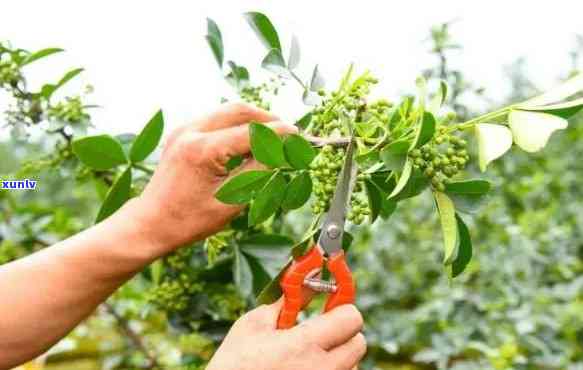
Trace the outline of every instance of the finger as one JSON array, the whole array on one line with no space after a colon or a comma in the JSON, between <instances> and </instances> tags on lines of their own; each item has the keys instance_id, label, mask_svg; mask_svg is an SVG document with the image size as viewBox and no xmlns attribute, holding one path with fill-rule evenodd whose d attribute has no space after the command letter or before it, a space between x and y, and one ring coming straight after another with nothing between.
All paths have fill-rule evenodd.
<instances>
[{"instance_id":1,"label":"finger","mask_svg":"<svg viewBox=\"0 0 583 370\"><path fill-rule=\"evenodd\" d=\"M342 305L328 312L310 319L293 329L301 337L307 338L320 346L323 350L329 350L347 342L351 338L361 331L363 324L363 317L354 305Z\"/></svg>"},{"instance_id":2,"label":"finger","mask_svg":"<svg viewBox=\"0 0 583 370\"><path fill-rule=\"evenodd\" d=\"M244 155L250 152L249 126L245 125L243 126L232 127L212 132L213 137L212 140L214 146L221 149L228 154L229 158L236 155ZM297 132L297 127L280 121L275 121L264 124L280 135L288 134Z\"/></svg>"},{"instance_id":3,"label":"finger","mask_svg":"<svg viewBox=\"0 0 583 370\"><path fill-rule=\"evenodd\" d=\"M345 370L355 369L360 361L366 353L366 339L362 333L358 333L347 342L335 348L329 352L330 360L335 366L333 368Z\"/></svg>"},{"instance_id":4,"label":"finger","mask_svg":"<svg viewBox=\"0 0 583 370\"><path fill-rule=\"evenodd\" d=\"M188 126L202 132L214 131L230 127L246 124L253 121L262 122L276 121L278 118L274 114L246 103L228 103L220 106L216 111Z\"/></svg>"},{"instance_id":5,"label":"finger","mask_svg":"<svg viewBox=\"0 0 583 370\"><path fill-rule=\"evenodd\" d=\"M256 331L271 330L275 330L277 325L277 320L283 304L283 299L280 298L279 300L272 304L265 304L258 307L253 310L248 312L245 316L244 322L248 325L252 326Z\"/></svg>"}]
</instances>

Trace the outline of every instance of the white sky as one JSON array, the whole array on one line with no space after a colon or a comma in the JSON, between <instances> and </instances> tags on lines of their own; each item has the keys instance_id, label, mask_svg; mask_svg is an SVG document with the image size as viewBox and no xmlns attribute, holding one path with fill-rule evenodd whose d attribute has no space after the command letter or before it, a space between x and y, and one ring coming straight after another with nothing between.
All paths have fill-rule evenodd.
<instances>
[{"instance_id":1,"label":"white sky","mask_svg":"<svg viewBox=\"0 0 583 370\"><path fill-rule=\"evenodd\" d=\"M487 88L489 96L502 98L508 89L501 70L521 55L527 57L531 74L541 87L547 87L570 66L568 52L575 45L574 34L583 32L583 2L579 0L529 1L455 1L451 0L433 1L410 0L404 1L170 1L35 1L19 0L3 2L0 26L0 40L10 40L14 45L31 50L53 46L63 47L68 51L30 67L27 73L35 87L41 82L56 81L65 70L79 66L86 67L83 77L63 90L77 93L83 84L90 83L96 88L90 102L103 106L92 114L99 131L118 132L136 132L159 106L164 109L168 126L175 127L216 106L220 97L230 91L220 74L203 37L206 32L206 17L212 17L222 29L227 59L233 59L247 66L257 66L265 52L241 16L244 11L255 10L265 12L276 25L286 49L293 31L299 38L302 54L303 75L307 77L314 63L318 62L330 85L335 85L338 75L352 61L361 69L369 68L383 81L382 89L390 97L402 92L413 92L415 76L434 61L427 54L428 44L423 42L431 25L459 18L452 31L466 50L454 60L462 67L469 79ZM297 117L303 112L295 97L275 107L282 117Z\"/></svg>"}]
</instances>

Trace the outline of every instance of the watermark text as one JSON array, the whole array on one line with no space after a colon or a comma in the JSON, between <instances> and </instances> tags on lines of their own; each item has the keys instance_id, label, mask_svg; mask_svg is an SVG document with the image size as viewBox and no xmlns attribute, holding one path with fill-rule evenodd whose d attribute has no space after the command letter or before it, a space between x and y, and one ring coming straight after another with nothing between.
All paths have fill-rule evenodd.
<instances>
[{"instance_id":1,"label":"watermark text","mask_svg":"<svg viewBox=\"0 0 583 370\"><path fill-rule=\"evenodd\" d=\"M0 189L15 190L34 190L36 189L37 181L35 180L23 179L25 180L0 180Z\"/></svg>"}]
</instances>

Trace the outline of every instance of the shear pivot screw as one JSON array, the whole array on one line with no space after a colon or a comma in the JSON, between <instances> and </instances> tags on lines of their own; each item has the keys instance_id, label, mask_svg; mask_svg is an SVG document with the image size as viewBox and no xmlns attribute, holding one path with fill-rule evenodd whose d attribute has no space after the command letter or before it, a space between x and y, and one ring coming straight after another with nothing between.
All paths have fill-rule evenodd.
<instances>
[{"instance_id":1,"label":"shear pivot screw","mask_svg":"<svg viewBox=\"0 0 583 370\"><path fill-rule=\"evenodd\" d=\"M326 231L328 236L332 239L336 239L339 236L341 232L340 228L336 225L329 225Z\"/></svg>"}]
</instances>

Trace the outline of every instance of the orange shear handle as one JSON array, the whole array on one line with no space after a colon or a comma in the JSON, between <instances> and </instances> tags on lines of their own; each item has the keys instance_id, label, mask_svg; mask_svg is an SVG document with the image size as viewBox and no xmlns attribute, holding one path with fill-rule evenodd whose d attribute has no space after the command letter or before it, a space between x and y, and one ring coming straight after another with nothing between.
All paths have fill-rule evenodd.
<instances>
[{"instance_id":1,"label":"orange shear handle","mask_svg":"<svg viewBox=\"0 0 583 370\"><path fill-rule=\"evenodd\" d=\"M292 327L296 324L298 314L308 302L303 292L303 286L305 278L312 272L322 267L324 260L320 247L316 245L310 249L308 253L294 260L282 276L280 283L283 293L284 298L283 307L278 319L277 329L288 329ZM334 277L336 282L337 288L336 292L330 295L325 305L324 311L327 312L340 305L354 303L356 290L352 275L345 259L344 251L340 251L329 258L328 264L328 268Z\"/></svg>"}]
</instances>

